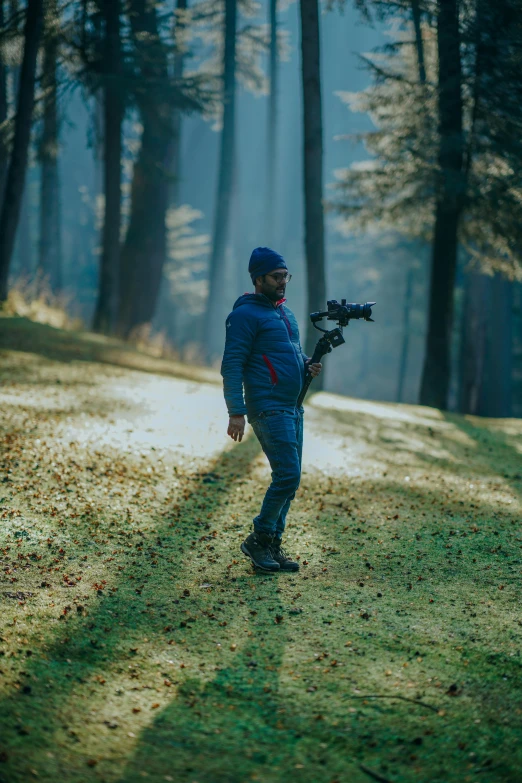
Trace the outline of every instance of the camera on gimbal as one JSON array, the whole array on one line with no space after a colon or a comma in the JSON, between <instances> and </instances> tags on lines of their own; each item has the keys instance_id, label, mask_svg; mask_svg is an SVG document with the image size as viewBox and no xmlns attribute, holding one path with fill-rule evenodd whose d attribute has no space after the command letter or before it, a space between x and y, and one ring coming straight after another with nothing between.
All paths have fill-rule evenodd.
<instances>
[{"instance_id":1,"label":"camera on gimbal","mask_svg":"<svg viewBox=\"0 0 522 783\"><path fill-rule=\"evenodd\" d=\"M371 308L377 303L373 302L368 302L363 305L355 303L347 303L346 299L342 299L340 304L336 299L327 301L327 311L321 312L317 312L310 314L310 318L313 324L325 317L329 320L337 321L341 327L345 327L351 319L362 319L373 322Z\"/></svg>"},{"instance_id":2,"label":"camera on gimbal","mask_svg":"<svg viewBox=\"0 0 522 783\"><path fill-rule=\"evenodd\" d=\"M342 345L345 341L342 331L343 327L347 327L351 319L359 319L372 322L372 308L377 302L366 302L365 304L347 303L346 299L342 299L340 304L336 299L327 301L327 311L320 311L309 314L314 327L324 333L317 344L310 362L312 364L320 361L323 356L334 348ZM312 380L312 375L308 371L296 405L300 407ZM335 329L326 330L316 324L324 318L331 321L337 321L338 325Z\"/></svg>"}]
</instances>

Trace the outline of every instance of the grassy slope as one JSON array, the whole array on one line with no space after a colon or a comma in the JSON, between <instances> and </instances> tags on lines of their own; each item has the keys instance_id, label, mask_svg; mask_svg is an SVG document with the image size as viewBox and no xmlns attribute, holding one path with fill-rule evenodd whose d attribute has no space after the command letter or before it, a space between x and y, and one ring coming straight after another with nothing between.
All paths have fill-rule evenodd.
<instances>
[{"instance_id":1,"label":"grassy slope","mask_svg":"<svg viewBox=\"0 0 522 783\"><path fill-rule=\"evenodd\" d=\"M139 780L214 783L287 780L353 783L372 780L368 770L394 783L425 781L487 783L520 780L522 707L520 581L522 462L522 421L464 418L414 406L372 405L319 394L307 408L307 428L345 446L348 474L329 477L308 465L288 526L289 548L307 562L296 576L255 577L237 547L258 507L268 473L253 437L208 459L185 460L174 451L123 447L115 442L69 439L66 433L121 421L123 404L103 391L113 381L138 387L146 373L174 374L200 382L218 382L214 375L140 355L113 342L54 330L19 319L0 319L1 562L0 583L0 781L59 780L69 783Z\"/></svg>"}]
</instances>

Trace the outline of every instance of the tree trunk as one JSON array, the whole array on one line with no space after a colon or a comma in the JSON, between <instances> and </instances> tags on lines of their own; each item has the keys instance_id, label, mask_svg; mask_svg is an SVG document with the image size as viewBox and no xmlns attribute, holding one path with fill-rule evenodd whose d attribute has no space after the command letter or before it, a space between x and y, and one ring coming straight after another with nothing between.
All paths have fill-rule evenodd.
<instances>
[{"instance_id":1,"label":"tree trunk","mask_svg":"<svg viewBox=\"0 0 522 783\"><path fill-rule=\"evenodd\" d=\"M421 14L419 0L411 0L412 12L412 18L414 27L419 79L419 81L423 86L426 82L426 76L424 52L421 23Z\"/></svg>"},{"instance_id":2,"label":"tree trunk","mask_svg":"<svg viewBox=\"0 0 522 783\"><path fill-rule=\"evenodd\" d=\"M58 14L57 0L48 0L46 12L47 22L44 34L44 45L43 68L41 83L43 94L43 127L39 152L41 167L40 200L40 225L38 270L47 281L52 292L57 293L62 289L62 268L60 218L60 197L58 164L59 132L57 102L57 79L58 39L55 31Z\"/></svg>"},{"instance_id":3,"label":"tree trunk","mask_svg":"<svg viewBox=\"0 0 522 783\"><path fill-rule=\"evenodd\" d=\"M230 305L223 296L222 289L226 265L226 249L228 238L233 195L235 144L236 48L237 0L225 0L225 39L223 69L223 94L224 108L217 192L209 275L209 293L206 313L205 334L206 343L205 350L208 361L212 361L220 352L224 344L224 321Z\"/></svg>"},{"instance_id":4,"label":"tree trunk","mask_svg":"<svg viewBox=\"0 0 522 783\"><path fill-rule=\"evenodd\" d=\"M15 20L16 32L19 40L15 39L17 46L17 50L22 50L22 45L24 32L21 23L20 15L19 0L10 0L9 5L9 13L11 20ZM13 98L13 105L15 106L18 100L21 65L19 61L11 67L11 90Z\"/></svg>"},{"instance_id":5,"label":"tree trunk","mask_svg":"<svg viewBox=\"0 0 522 783\"><path fill-rule=\"evenodd\" d=\"M302 80L304 132L304 158L305 238L305 251L307 275L308 305L308 313L324 309L326 301L323 195L323 149L320 62L320 41L318 0L300 0L301 32ZM317 333L308 318L305 344L307 354L312 355L317 339ZM323 388L325 374L321 374L314 383L315 389Z\"/></svg>"},{"instance_id":6,"label":"tree trunk","mask_svg":"<svg viewBox=\"0 0 522 783\"><path fill-rule=\"evenodd\" d=\"M487 343L488 320L491 316L492 277L481 273L479 269L464 274L464 295L460 333L460 352L458 372L458 408L460 412L478 415L483 397ZM482 80L485 61L484 31L484 0L478 0L475 4L474 36L475 40L475 56L473 66L473 82L471 94L472 106L470 126L467 135L464 158L464 167L467 178L471 169L479 116L481 108ZM491 39L495 31L488 28L487 37Z\"/></svg>"},{"instance_id":7,"label":"tree trunk","mask_svg":"<svg viewBox=\"0 0 522 783\"><path fill-rule=\"evenodd\" d=\"M43 0L28 0L24 33L24 53L20 76L20 82L15 123L13 146L10 158L5 187L4 198L0 215L0 303L7 298L9 268L10 268L24 187L29 148L34 100L36 61L42 32L43 12Z\"/></svg>"},{"instance_id":8,"label":"tree trunk","mask_svg":"<svg viewBox=\"0 0 522 783\"><path fill-rule=\"evenodd\" d=\"M30 202L31 192L28 181L29 177L27 177L24 187L22 198L13 254L13 258L11 268L16 275L21 277L26 281L33 280L36 270L35 260L37 256L36 238L31 219L32 205Z\"/></svg>"},{"instance_id":9,"label":"tree trunk","mask_svg":"<svg viewBox=\"0 0 522 783\"><path fill-rule=\"evenodd\" d=\"M8 113L7 74L7 68L5 60L3 48L0 46L0 126L6 121ZM5 128L0 128L0 210L2 204L7 170L8 148ZM5 21L4 0L0 0L0 30L4 28Z\"/></svg>"},{"instance_id":10,"label":"tree trunk","mask_svg":"<svg viewBox=\"0 0 522 783\"><path fill-rule=\"evenodd\" d=\"M487 323L490 316L490 306L491 278L475 270L465 274L464 283L464 297L462 311L460 335L458 408L461 413L478 415L479 409L479 403L482 398L482 387L484 379L484 364L486 352L486 341Z\"/></svg>"},{"instance_id":11,"label":"tree trunk","mask_svg":"<svg viewBox=\"0 0 522 783\"><path fill-rule=\"evenodd\" d=\"M182 113L180 109L175 109L173 114L172 129L172 139L169 151L169 175L170 179L169 196L169 206L178 206L179 200L179 190L181 170L181 137ZM181 80L183 76L184 60L184 53L178 49L175 55L174 60L173 75L175 80ZM187 0L178 0L177 5L177 10L183 12L187 10L188 4ZM176 23L176 28L179 27L182 33L185 25L178 16Z\"/></svg>"},{"instance_id":12,"label":"tree trunk","mask_svg":"<svg viewBox=\"0 0 522 783\"><path fill-rule=\"evenodd\" d=\"M277 110L278 98L278 63L277 40L277 0L269 0L270 47L269 52L269 83L270 87L268 109L267 146L267 152L266 215L266 243L272 246L276 242L275 219L277 212L277 185L276 181L277 163L277 138L278 114Z\"/></svg>"},{"instance_id":13,"label":"tree trunk","mask_svg":"<svg viewBox=\"0 0 522 783\"><path fill-rule=\"evenodd\" d=\"M126 338L134 328L152 321L158 296L166 250L166 234L165 219L168 200L168 182L163 165L169 141L163 133L158 133L156 111L141 112L143 127L140 152L134 167L131 194L131 216L121 256L121 292L118 323L118 332Z\"/></svg>"},{"instance_id":14,"label":"tree trunk","mask_svg":"<svg viewBox=\"0 0 522 783\"><path fill-rule=\"evenodd\" d=\"M406 277L406 284L404 301L403 320L403 333L400 358L397 389L396 397L398 402L402 402L408 362L410 337L410 328L409 324L412 305L413 279L414 274L413 266L409 266ZM414 26L418 73L419 83L424 86L426 83L426 76L424 52L421 23L421 14L419 0L411 0L413 26Z\"/></svg>"},{"instance_id":15,"label":"tree trunk","mask_svg":"<svg viewBox=\"0 0 522 783\"><path fill-rule=\"evenodd\" d=\"M156 8L142 0L134 0L132 22L136 47L142 40L147 48L143 57L142 74L156 86L143 89L138 98L140 114L143 127L140 151L134 167L131 194L131 214L128 228L121 254L120 297L118 319L118 333L127 338L133 329L144 324L150 324L154 316L159 293L166 253L166 227L165 222L169 193L169 153L172 142L172 108L168 101L168 65L166 52L158 32Z\"/></svg>"},{"instance_id":16,"label":"tree trunk","mask_svg":"<svg viewBox=\"0 0 522 783\"><path fill-rule=\"evenodd\" d=\"M482 416L495 417L510 417L512 412L513 350L513 331L512 327L513 315L513 283L498 273L489 282L491 291L489 317L487 321L487 340L484 367L484 375L477 413Z\"/></svg>"},{"instance_id":17,"label":"tree trunk","mask_svg":"<svg viewBox=\"0 0 522 783\"><path fill-rule=\"evenodd\" d=\"M439 0L437 22L438 50L439 140L438 161L440 176L436 201L434 235L432 248L431 271L427 340L420 395L421 404L446 409L450 376L450 346L453 311L453 300L458 244L458 231L465 193L465 179L463 169L462 108L461 84L462 80L458 10L457 0Z\"/></svg>"},{"instance_id":18,"label":"tree trunk","mask_svg":"<svg viewBox=\"0 0 522 783\"><path fill-rule=\"evenodd\" d=\"M103 101L104 148L103 157L103 184L105 197L104 218L102 233L102 250L99 274L98 296L93 321L94 332L109 333L114 332L118 292L121 213L121 180L122 126L124 111L124 103L120 81L121 61L121 49L120 0L103 0L103 12L105 25L104 48L104 73L105 83Z\"/></svg>"},{"instance_id":19,"label":"tree trunk","mask_svg":"<svg viewBox=\"0 0 522 783\"><path fill-rule=\"evenodd\" d=\"M31 208L29 203L30 197L30 189L28 185L28 176L26 173L17 228L10 269L17 275L27 281L33 278L35 271L35 256L33 246L33 234L30 216ZM11 20L15 20L15 24L18 36L18 41L20 52L23 48L23 11L21 14L19 0L9 0L9 13ZM10 68L12 101L12 113L16 115L16 106L18 101L20 81L21 61L16 63Z\"/></svg>"},{"instance_id":20,"label":"tree trunk","mask_svg":"<svg viewBox=\"0 0 522 783\"><path fill-rule=\"evenodd\" d=\"M181 148L182 114L181 109L175 109L173 113L172 126L172 136L168 151L168 162L167 167L169 180L167 209L179 206L179 198L181 178ZM177 315L173 301L170 282L163 273L161 281L155 315L155 319L160 328L165 330L167 338L172 345L177 339ZM175 80L181 80L183 76L184 64L184 51L178 48L174 57L173 75ZM178 16L175 21L174 34L178 47L184 30L185 24L182 17ZM183 12L188 8L187 0L177 0L177 10ZM165 256L168 261L168 238L167 236Z\"/></svg>"},{"instance_id":21,"label":"tree trunk","mask_svg":"<svg viewBox=\"0 0 522 783\"><path fill-rule=\"evenodd\" d=\"M409 327L412 295L413 281L413 269L411 265L407 271L405 295L404 299L403 322L403 335L399 367L397 391L396 397L398 402L402 402L407 368L409 348L410 326Z\"/></svg>"},{"instance_id":22,"label":"tree trunk","mask_svg":"<svg viewBox=\"0 0 522 783\"><path fill-rule=\"evenodd\" d=\"M513 366L512 401L512 415L518 418L522 418L522 283L518 281L512 283L512 295L513 305L512 309L513 331L513 352L512 356Z\"/></svg>"}]
</instances>

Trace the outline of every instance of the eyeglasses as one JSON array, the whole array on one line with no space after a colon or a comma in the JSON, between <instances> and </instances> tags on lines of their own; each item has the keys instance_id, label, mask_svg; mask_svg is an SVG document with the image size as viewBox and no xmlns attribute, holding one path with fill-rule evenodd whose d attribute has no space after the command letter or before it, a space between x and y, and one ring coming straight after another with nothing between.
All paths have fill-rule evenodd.
<instances>
[{"instance_id":1,"label":"eyeglasses","mask_svg":"<svg viewBox=\"0 0 522 783\"><path fill-rule=\"evenodd\" d=\"M267 273L265 276L271 277L274 281L278 284L282 282L288 282L292 279L292 275L288 273L273 274Z\"/></svg>"}]
</instances>

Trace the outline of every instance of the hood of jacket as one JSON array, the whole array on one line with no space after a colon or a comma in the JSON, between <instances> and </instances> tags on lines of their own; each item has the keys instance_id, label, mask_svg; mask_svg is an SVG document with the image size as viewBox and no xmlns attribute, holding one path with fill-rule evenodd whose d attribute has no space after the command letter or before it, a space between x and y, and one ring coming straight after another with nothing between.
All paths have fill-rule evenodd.
<instances>
[{"instance_id":1,"label":"hood of jacket","mask_svg":"<svg viewBox=\"0 0 522 783\"><path fill-rule=\"evenodd\" d=\"M255 304L264 307L273 308L273 303L264 294L250 293L245 293L236 300L233 306L233 310L234 310L243 305L248 304ZM276 302L276 306L280 305L287 301L285 297Z\"/></svg>"}]
</instances>

